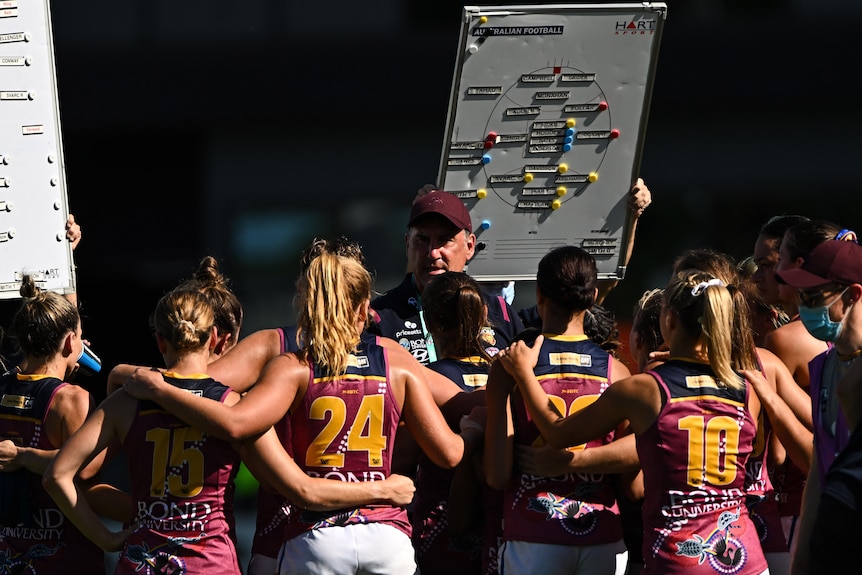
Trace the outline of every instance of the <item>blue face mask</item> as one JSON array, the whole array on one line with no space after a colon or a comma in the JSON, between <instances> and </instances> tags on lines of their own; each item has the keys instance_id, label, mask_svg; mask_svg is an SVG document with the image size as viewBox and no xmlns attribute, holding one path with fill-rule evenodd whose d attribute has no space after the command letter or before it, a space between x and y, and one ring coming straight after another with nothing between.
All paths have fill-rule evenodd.
<instances>
[{"instance_id":1,"label":"blue face mask","mask_svg":"<svg viewBox=\"0 0 862 575\"><path fill-rule=\"evenodd\" d=\"M841 297L848 288L845 288L832 302L827 305L812 307L807 307L800 305L798 309L799 313L800 319L807 330L814 337L819 340L829 342L835 342L838 338L841 332L843 325L843 320L836 322L830 319L829 310Z\"/></svg>"}]
</instances>

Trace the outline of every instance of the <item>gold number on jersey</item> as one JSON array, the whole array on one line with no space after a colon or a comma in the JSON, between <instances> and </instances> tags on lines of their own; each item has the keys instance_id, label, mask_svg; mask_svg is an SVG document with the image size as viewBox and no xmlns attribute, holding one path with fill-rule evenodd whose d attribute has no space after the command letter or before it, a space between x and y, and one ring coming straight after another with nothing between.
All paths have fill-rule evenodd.
<instances>
[{"instance_id":1,"label":"gold number on jersey","mask_svg":"<svg viewBox=\"0 0 862 575\"><path fill-rule=\"evenodd\" d=\"M324 420L328 419L324 427L308 447L306 454L306 467L342 467L344 463L344 451L364 451L368 453L368 467L379 467L383 465L383 452L387 445L387 436L383 435L384 395L371 395L363 397L355 417L346 435L344 446L336 453L327 453L331 445L337 440L338 436L344 429L347 417L347 406L341 398L328 396L315 399L309 409L309 419Z\"/></svg>"},{"instance_id":2,"label":"gold number on jersey","mask_svg":"<svg viewBox=\"0 0 862 575\"><path fill-rule=\"evenodd\" d=\"M147 441L153 444L152 480L149 494L153 497L161 498L165 496L165 485L171 495L186 498L198 495L202 489L204 481L204 455L197 446L203 439L203 431L189 427L173 428L156 428L149 430L146 435ZM166 475L169 467L185 467L185 473Z\"/></svg>"},{"instance_id":3,"label":"gold number on jersey","mask_svg":"<svg viewBox=\"0 0 862 575\"><path fill-rule=\"evenodd\" d=\"M548 395L549 399L558 413L564 418L586 407L594 402L600 397L597 393L593 395L584 395L576 397L566 412L566 403L563 398L555 395ZM568 448L569 451L577 451L585 449L586 443Z\"/></svg>"},{"instance_id":4,"label":"gold number on jersey","mask_svg":"<svg viewBox=\"0 0 862 575\"><path fill-rule=\"evenodd\" d=\"M715 416L705 423L704 416L689 416L679 419L678 428L688 432L688 462L687 483L694 487L702 487L704 481L715 486L729 485L735 480L737 473L737 455L739 451L739 441L740 431L738 423L734 418L726 416Z\"/></svg>"}]
</instances>

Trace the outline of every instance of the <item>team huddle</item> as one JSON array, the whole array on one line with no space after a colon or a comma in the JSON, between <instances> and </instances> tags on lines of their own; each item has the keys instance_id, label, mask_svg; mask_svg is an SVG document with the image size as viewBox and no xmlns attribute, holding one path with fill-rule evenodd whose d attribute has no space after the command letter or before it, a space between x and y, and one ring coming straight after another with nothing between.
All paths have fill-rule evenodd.
<instances>
[{"instance_id":1,"label":"team huddle","mask_svg":"<svg viewBox=\"0 0 862 575\"><path fill-rule=\"evenodd\" d=\"M301 253L294 324L240 336L243 309L212 257L203 258L195 274L159 299L150 320L164 367L117 365L108 374L108 397L97 407L88 392L70 382L83 350L81 320L74 302L23 279L20 305L8 329L18 347L4 347L0 405L0 573L105 573L105 553L119 552L115 573L382 574L736 574L842 572L851 564L853 536L840 528L856 517L855 498L862 483L856 422L861 413L855 360L862 352L862 320L855 304L862 296L862 251L852 231L799 216L775 217L759 230L752 258L740 262L713 250L689 250L677 257L666 284L646 292L636 304L628 346L636 366L623 362L617 324L601 303L613 284L599 279L595 258L577 245L552 248L538 263L534 308L515 311L503 293L478 283L465 272L476 245L469 213L459 198L443 191L425 191L413 201L406 238L408 272L400 285L376 298L360 246L345 239L315 240ZM251 561L240 566L233 514L234 481L242 461L260 482ZM121 449L128 460L129 493L102 481L100 469ZM651 199L640 179L630 193L633 227ZM106 518L123 524L120 532L109 529Z\"/></svg>"}]
</instances>

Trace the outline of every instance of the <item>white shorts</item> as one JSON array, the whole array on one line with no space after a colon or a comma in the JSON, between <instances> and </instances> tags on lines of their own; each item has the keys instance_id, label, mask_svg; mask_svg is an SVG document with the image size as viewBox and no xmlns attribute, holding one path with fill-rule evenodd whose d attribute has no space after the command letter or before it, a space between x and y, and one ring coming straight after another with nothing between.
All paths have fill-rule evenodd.
<instances>
[{"instance_id":1,"label":"white shorts","mask_svg":"<svg viewBox=\"0 0 862 575\"><path fill-rule=\"evenodd\" d=\"M537 573L544 575L624 575L626 571L628 554L623 540L612 543L586 546L575 546L535 543L519 541L509 541L502 544L498 554L500 575L531 575Z\"/></svg>"},{"instance_id":2,"label":"white shorts","mask_svg":"<svg viewBox=\"0 0 862 575\"><path fill-rule=\"evenodd\" d=\"M418 575L414 551L410 538L403 532L389 525L370 523L328 527L311 531L284 542L280 551L278 561L280 575Z\"/></svg>"}]
</instances>

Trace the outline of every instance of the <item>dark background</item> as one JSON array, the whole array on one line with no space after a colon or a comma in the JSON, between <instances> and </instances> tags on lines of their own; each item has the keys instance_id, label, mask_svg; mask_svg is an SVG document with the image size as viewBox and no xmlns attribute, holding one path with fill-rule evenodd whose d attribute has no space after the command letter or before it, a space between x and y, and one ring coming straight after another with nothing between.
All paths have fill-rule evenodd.
<instances>
[{"instance_id":1,"label":"dark background","mask_svg":"<svg viewBox=\"0 0 862 575\"><path fill-rule=\"evenodd\" d=\"M401 0L302 2L286 0L92 0L85 3L57 3L52 7L56 59L70 208L82 225L84 238L75 255L85 334L107 367L85 383L99 397L107 370L118 362L161 364L146 322L160 295L191 274L202 255L216 255L246 309L244 333L293 322L291 301L298 254L313 236L343 234L361 242L382 291L396 284L404 269L403 233L409 203L417 188L436 179L463 4L454 1L408 2ZM686 247L713 247L740 258L750 255L758 227L774 214L793 213L828 219L859 229L857 167L861 159L857 40L862 8L838 0L669 1L640 173L655 196L643 218L628 275L606 302L624 321L642 291L665 283L672 259ZM532 304L532 285L519 285L517 307Z\"/></svg>"}]
</instances>

